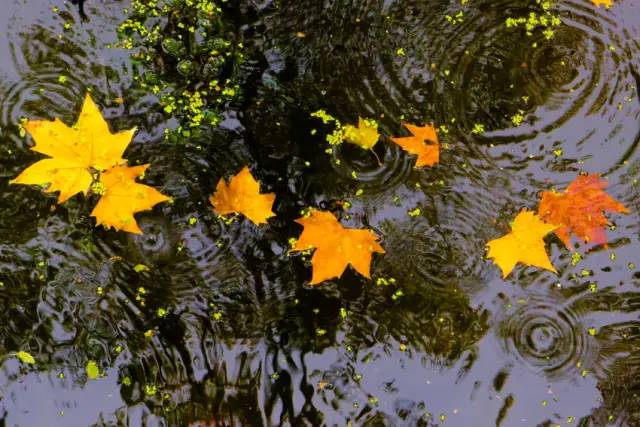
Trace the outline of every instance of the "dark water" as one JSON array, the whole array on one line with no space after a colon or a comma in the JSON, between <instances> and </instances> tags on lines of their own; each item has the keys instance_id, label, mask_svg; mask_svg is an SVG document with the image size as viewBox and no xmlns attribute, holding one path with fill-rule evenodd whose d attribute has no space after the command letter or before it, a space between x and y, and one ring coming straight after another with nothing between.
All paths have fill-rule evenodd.
<instances>
[{"instance_id":1,"label":"dark water","mask_svg":"<svg viewBox=\"0 0 640 427\"><path fill-rule=\"evenodd\" d=\"M157 99L135 88L129 50L112 48L129 2L98 0L85 3L90 22L81 22L76 6L57 0L4 0L0 23L0 346L3 357L0 378L0 419L7 426L163 425L185 426L200 420L216 425L640 426L640 276L639 97L640 5L632 0L619 0L610 11L579 0L557 1L551 11L563 20L550 41L537 28L530 37L504 20L540 10L534 1L474 0L467 3L419 0L333 0L237 1L227 7L230 25L247 50L242 69L242 96L227 105L221 127L206 129L196 143L163 143L163 130L178 123L157 113ZM130 160L153 163L145 180L176 200L139 216L143 237L93 228L89 200L78 197L61 206L37 189L7 183L36 158L17 126L21 118L54 118L74 122L86 89L90 87L114 129L141 128L126 154ZM632 210L629 215L613 215L608 249L579 247L580 263L555 237L548 248L559 276L539 269L518 267L509 280L502 280L498 268L484 259L486 241L504 234L520 207L536 208L539 191L566 187L580 171L602 174L610 183L608 192ZM342 198L353 203L343 225L372 228L380 235L387 254L374 258L372 283L350 271L341 279L310 289L310 270L299 257L288 257L288 239L300 233L293 220L306 205L330 209ZM370 153L344 145L331 157L324 153L323 127L308 115L321 107L348 124L359 116L378 117L383 134L399 135L401 120L446 125L440 165L414 171L412 158L385 140L375 148L382 165ZM276 217L260 229L244 220L225 226L206 202L220 177L232 175L248 163L266 190L277 193ZM84 367L94 359L105 376L89 381ZM36 365L21 365L13 355L21 349L35 355ZM453 25L445 17L463 10L463 21ZM484 134L471 133L475 124L484 124ZM135 272L137 263L151 267L149 272ZM379 278L396 280L391 285L376 284ZM524 117L518 127L511 120L517 113ZM418 217L407 215L419 206Z\"/></svg>"}]
</instances>

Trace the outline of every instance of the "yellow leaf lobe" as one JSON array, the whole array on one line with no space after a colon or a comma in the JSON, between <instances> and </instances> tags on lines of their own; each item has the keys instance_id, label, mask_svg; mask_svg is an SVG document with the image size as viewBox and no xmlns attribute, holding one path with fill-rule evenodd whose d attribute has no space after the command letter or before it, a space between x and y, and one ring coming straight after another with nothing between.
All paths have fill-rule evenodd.
<instances>
[{"instance_id":1,"label":"yellow leaf lobe","mask_svg":"<svg viewBox=\"0 0 640 427\"><path fill-rule=\"evenodd\" d=\"M100 183L103 188L103 194L91 213L96 219L97 225L102 225L108 228L112 227L116 229L137 234L142 233L134 217L135 213L150 209L159 203L170 199L152 187L135 182L136 178L140 177L149 166L148 164L134 167L122 166L116 166L102 173L100 177Z\"/></svg>"},{"instance_id":2,"label":"yellow leaf lobe","mask_svg":"<svg viewBox=\"0 0 640 427\"><path fill-rule=\"evenodd\" d=\"M613 6L613 0L592 0L592 3L599 8L601 6L599 5L603 5L607 8L611 8L609 7Z\"/></svg>"},{"instance_id":3,"label":"yellow leaf lobe","mask_svg":"<svg viewBox=\"0 0 640 427\"><path fill-rule=\"evenodd\" d=\"M512 224L511 232L504 236L487 242L488 252L487 257L492 258L501 270L505 279L517 264L521 263L542 268L556 272L548 257L543 239L545 235L555 230L556 226L545 223L540 217L533 212L525 209L518 213Z\"/></svg>"},{"instance_id":4,"label":"yellow leaf lobe","mask_svg":"<svg viewBox=\"0 0 640 427\"><path fill-rule=\"evenodd\" d=\"M357 145L365 149L372 149L378 141L380 135L379 134L377 124L372 121L364 119L360 117L358 121L358 126L348 125L345 126L345 138L347 142Z\"/></svg>"}]
</instances>

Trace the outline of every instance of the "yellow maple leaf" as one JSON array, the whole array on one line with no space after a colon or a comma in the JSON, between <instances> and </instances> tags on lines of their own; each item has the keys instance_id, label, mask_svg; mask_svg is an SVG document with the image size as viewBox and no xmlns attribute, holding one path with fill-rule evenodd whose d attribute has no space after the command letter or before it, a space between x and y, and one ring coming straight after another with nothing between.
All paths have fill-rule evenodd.
<instances>
[{"instance_id":1,"label":"yellow maple leaf","mask_svg":"<svg viewBox=\"0 0 640 427\"><path fill-rule=\"evenodd\" d=\"M231 178L228 185L222 177L217 184L215 192L209 199L216 213L220 215L226 215L236 213L242 214L254 223L259 224L266 223L268 218L273 217L272 207L275 200L275 193L260 194L260 184L252 175L248 167L246 165L239 173Z\"/></svg>"},{"instance_id":2,"label":"yellow maple leaf","mask_svg":"<svg viewBox=\"0 0 640 427\"><path fill-rule=\"evenodd\" d=\"M600 5L604 5L606 8L610 8L613 4L613 0L592 0L593 4L597 6L598 7L600 7Z\"/></svg>"},{"instance_id":3,"label":"yellow maple leaf","mask_svg":"<svg viewBox=\"0 0 640 427\"><path fill-rule=\"evenodd\" d=\"M47 192L60 192L57 203L62 203L79 192L87 193L93 180L91 169L101 171L124 162L122 156L136 129L114 133L110 132L109 127L89 94L87 94L76 125L69 127L57 118L52 121L28 120L24 126L36 142L32 150L50 157L39 161L27 168L11 182L16 184L43 185L49 184Z\"/></svg>"},{"instance_id":4,"label":"yellow maple leaf","mask_svg":"<svg viewBox=\"0 0 640 427\"><path fill-rule=\"evenodd\" d=\"M135 182L136 178L141 177L150 164L132 167L124 166L116 166L100 174L100 189L101 197L91 213L96 219L97 225L103 225L108 228L112 227L116 229L138 234L142 233L134 217L135 213L148 210L158 203L169 200L170 199L152 187Z\"/></svg>"},{"instance_id":5,"label":"yellow maple leaf","mask_svg":"<svg viewBox=\"0 0 640 427\"><path fill-rule=\"evenodd\" d=\"M374 121L361 118L359 117L358 126L348 125L344 126L345 132L345 138L347 142L357 145L365 149L371 149L375 146L379 139L378 125Z\"/></svg>"},{"instance_id":6,"label":"yellow maple leaf","mask_svg":"<svg viewBox=\"0 0 640 427\"><path fill-rule=\"evenodd\" d=\"M439 143L435 127L428 125L420 127L407 123L402 124L411 132L412 136L407 137L391 138L393 142L402 147L405 151L418 156L415 167L430 166L439 162Z\"/></svg>"},{"instance_id":7,"label":"yellow maple leaf","mask_svg":"<svg viewBox=\"0 0 640 427\"><path fill-rule=\"evenodd\" d=\"M524 264L543 268L555 272L556 270L551 263L545 248L543 237L558 227L546 223L537 215L533 211L523 210L516 216L511 227L511 232L504 236L486 243L489 249L487 257L492 258L502 271L505 279L519 262Z\"/></svg>"},{"instance_id":8,"label":"yellow maple leaf","mask_svg":"<svg viewBox=\"0 0 640 427\"><path fill-rule=\"evenodd\" d=\"M379 238L371 231L367 229L354 229L344 228L332 213L323 211L312 210L309 216L295 220L304 227L302 232L291 251L303 251L315 248L311 261L313 269L312 278L310 284L318 284L326 280L336 277L340 277L349 265L365 277L370 278L370 266L373 252L381 253L385 252L378 242Z\"/></svg>"}]
</instances>

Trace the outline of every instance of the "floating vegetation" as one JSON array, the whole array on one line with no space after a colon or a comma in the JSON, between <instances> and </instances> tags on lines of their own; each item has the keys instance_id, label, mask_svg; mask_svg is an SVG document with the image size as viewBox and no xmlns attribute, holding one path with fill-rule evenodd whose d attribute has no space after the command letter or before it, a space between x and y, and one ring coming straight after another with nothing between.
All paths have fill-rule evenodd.
<instances>
[{"instance_id":1,"label":"floating vegetation","mask_svg":"<svg viewBox=\"0 0 640 427\"><path fill-rule=\"evenodd\" d=\"M240 91L237 79L239 67L244 58L243 45L237 36L234 29L224 17L225 0L132 0L129 18L120 24L118 31L121 46L132 51L131 58L135 68L134 79L141 90L158 96L164 115L178 117L180 124L175 132L168 132L167 137L176 143L182 137L188 137L201 126L216 126L221 121L221 113L226 103L236 98Z\"/></svg>"},{"instance_id":2,"label":"floating vegetation","mask_svg":"<svg viewBox=\"0 0 640 427\"><path fill-rule=\"evenodd\" d=\"M551 0L536 0L536 4L541 10L536 12L532 11L526 16L516 18L510 17L506 19L505 23L508 28L523 28L528 36L533 36L534 32L541 31L545 38L549 40L553 38L555 33L555 28L561 24L561 20L558 14L552 10L555 2Z\"/></svg>"}]
</instances>

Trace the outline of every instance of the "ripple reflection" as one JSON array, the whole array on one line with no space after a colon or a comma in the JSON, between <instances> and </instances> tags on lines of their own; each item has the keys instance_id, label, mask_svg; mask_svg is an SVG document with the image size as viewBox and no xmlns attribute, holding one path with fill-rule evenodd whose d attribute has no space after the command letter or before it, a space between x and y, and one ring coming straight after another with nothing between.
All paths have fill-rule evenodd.
<instances>
[{"instance_id":1,"label":"ripple reflection","mask_svg":"<svg viewBox=\"0 0 640 427\"><path fill-rule=\"evenodd\" d=\"M543 296L532 296L525 305L520 306L505 319L499 326L498 333L501 337L505 350L523 364L545 375L551 380L556 381L578 373L583 369L587 369L593 361L592 341L576 313L569 306L560 306L557 301L553 301Z\"/></svg>"}]
</instances>

